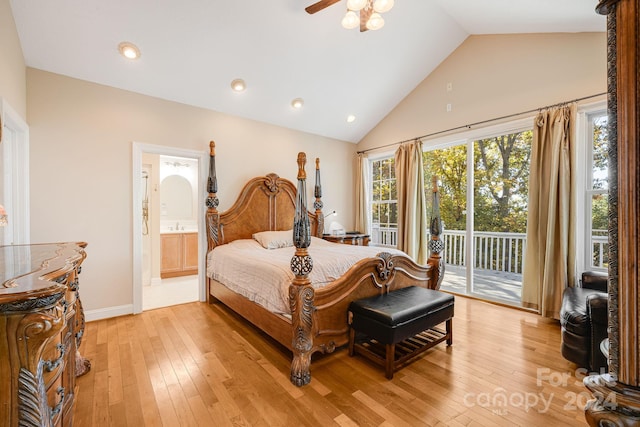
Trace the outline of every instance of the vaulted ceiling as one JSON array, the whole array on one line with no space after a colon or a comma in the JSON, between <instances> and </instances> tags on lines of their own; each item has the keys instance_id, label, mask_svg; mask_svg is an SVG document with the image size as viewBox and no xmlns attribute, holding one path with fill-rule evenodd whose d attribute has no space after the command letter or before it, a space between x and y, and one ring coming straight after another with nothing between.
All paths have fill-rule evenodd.
<instances>
[{"instance_id":1,"label":"vaulted ceiling","mask_svg":"<svg viewBox=\"0 0 640 427\"><path fill-rule=\"evenodd\" d=\"M341 1L311 16L303 10L315 0L108 0L10 0L27 66L97 83L350 142L358 142L471 34L488 34L605 31L606 19L594 12L596 0L397 0L393 10L383 14L385 26L377 31L345 30L340 23L346 9L346 0ZM141 49L142 56L134 61L123 58L118 51L118 43L130 41ZM245 79L248 88L242 93L232 92L230 82L237 78ZM303 98L303 108L296 110L290 106L293 98ZM357 119L351 123L345 120L351 113Z\"/></svg>"}]
</instances>

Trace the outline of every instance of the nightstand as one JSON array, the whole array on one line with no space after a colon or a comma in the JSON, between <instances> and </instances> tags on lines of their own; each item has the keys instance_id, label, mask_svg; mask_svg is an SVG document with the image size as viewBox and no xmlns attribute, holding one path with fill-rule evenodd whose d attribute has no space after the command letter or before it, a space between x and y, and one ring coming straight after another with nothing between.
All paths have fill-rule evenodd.
<instances>
[{"instance_id":1,"label":"nightstand","mask_svg":"<svg viewBox=\"0 0 640 427\"><path fill-rule=\"evenodd\" d=\"M323 234L323 239L331 242L343 244L364 246L368 246L370 238L370 236L366 234L356 233L348 233L343 235L339 235Z\"/></svg>"}]
</instances>

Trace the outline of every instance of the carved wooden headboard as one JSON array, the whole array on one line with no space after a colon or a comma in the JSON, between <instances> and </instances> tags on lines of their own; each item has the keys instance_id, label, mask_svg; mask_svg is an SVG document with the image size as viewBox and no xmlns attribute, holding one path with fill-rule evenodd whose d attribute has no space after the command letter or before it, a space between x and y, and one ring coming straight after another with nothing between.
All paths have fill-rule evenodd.
<instances>
[{"instance_id":1,"label":"carved wooden headboard","mask_svg":"<svg viewBox=\"0 0 640 427\"><path fill-rule=\"evenodd\" d=\"M211 140L210 147L210 163L206 219L208 246L208 251L220 245L239 239L250 239L254 233L262 231L272 231L291 230L293 227L297 187L292 182L273 173L263 176L253 178L246 183L232 207L224 212L218 212L217 179L215 168L215 143ZM317 162L317 172L315 212L308 212L312 235L322 237L324 218L322 213L321 190L319 190L319 162Z\"/></svg>"}]
</instances>

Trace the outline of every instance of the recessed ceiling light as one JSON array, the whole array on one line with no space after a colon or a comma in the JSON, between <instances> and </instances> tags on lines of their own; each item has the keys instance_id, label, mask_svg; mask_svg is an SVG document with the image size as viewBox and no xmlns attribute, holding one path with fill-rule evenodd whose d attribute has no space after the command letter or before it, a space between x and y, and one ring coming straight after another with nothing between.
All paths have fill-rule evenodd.
<instances>
[{"instance_id":1,"label":"recessed ceiling light","mask_svg":"<svg viewBox=\"0 0 640 427\"><path fill-rule=\"evenodd\" d=\"M291 105L294 109L301 109L304 104L304 100L301 98L296 98L292 100Z\"/></svg>"},{"instance_id":2,"label":"recessed ceiling light","mask_svg":"<svg viewBox=\"0 0 640 427\"><path fill-rule=\"evenodd\" d=\"M128 59L138 59L141 55L140 51L137 46L132 43L128 42L123 42L118 45L118 49L121 55Z\"/></svg>"},{"instance_id":3,"label":"recessed ceiling light","mask_svg":"<svg viewBox=\"0 0 640 427\"><path fill-rule=\"evenodd\" d=\"M241 92L245 90L246 88L246 83L241 79L235 79L231 82L231 86L233 90L237 92Z\"/></svg>"},{"instance_id":4,"label":"recessed ceiling light","mask_svg":"<svg viewBox=\"0 0 640 427\"><path fill-rule=\"evenodd\" d=\"M346 121L349 123L351 123L355 121L356 117L353 115L348 115Z\"/></svg>"}]
</instances>

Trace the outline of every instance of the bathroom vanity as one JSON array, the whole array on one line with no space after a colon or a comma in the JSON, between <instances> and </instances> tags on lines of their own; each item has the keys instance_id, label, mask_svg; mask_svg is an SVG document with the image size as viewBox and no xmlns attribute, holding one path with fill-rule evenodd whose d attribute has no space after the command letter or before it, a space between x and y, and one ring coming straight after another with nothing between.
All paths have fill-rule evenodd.
<instances>
[{"instance_id":1,"label":"bathroom vanity","mask_svg":"<svg viewBox=\"0 0 640 427\"><path fill-rule=\"evenodd\" d=\"M161 234L161 266L160 275L162 279L166 278L191 275L197 274L198 270L198 232L176 231L171 232L166 232Z\"/></svg>"}]
</instances>

